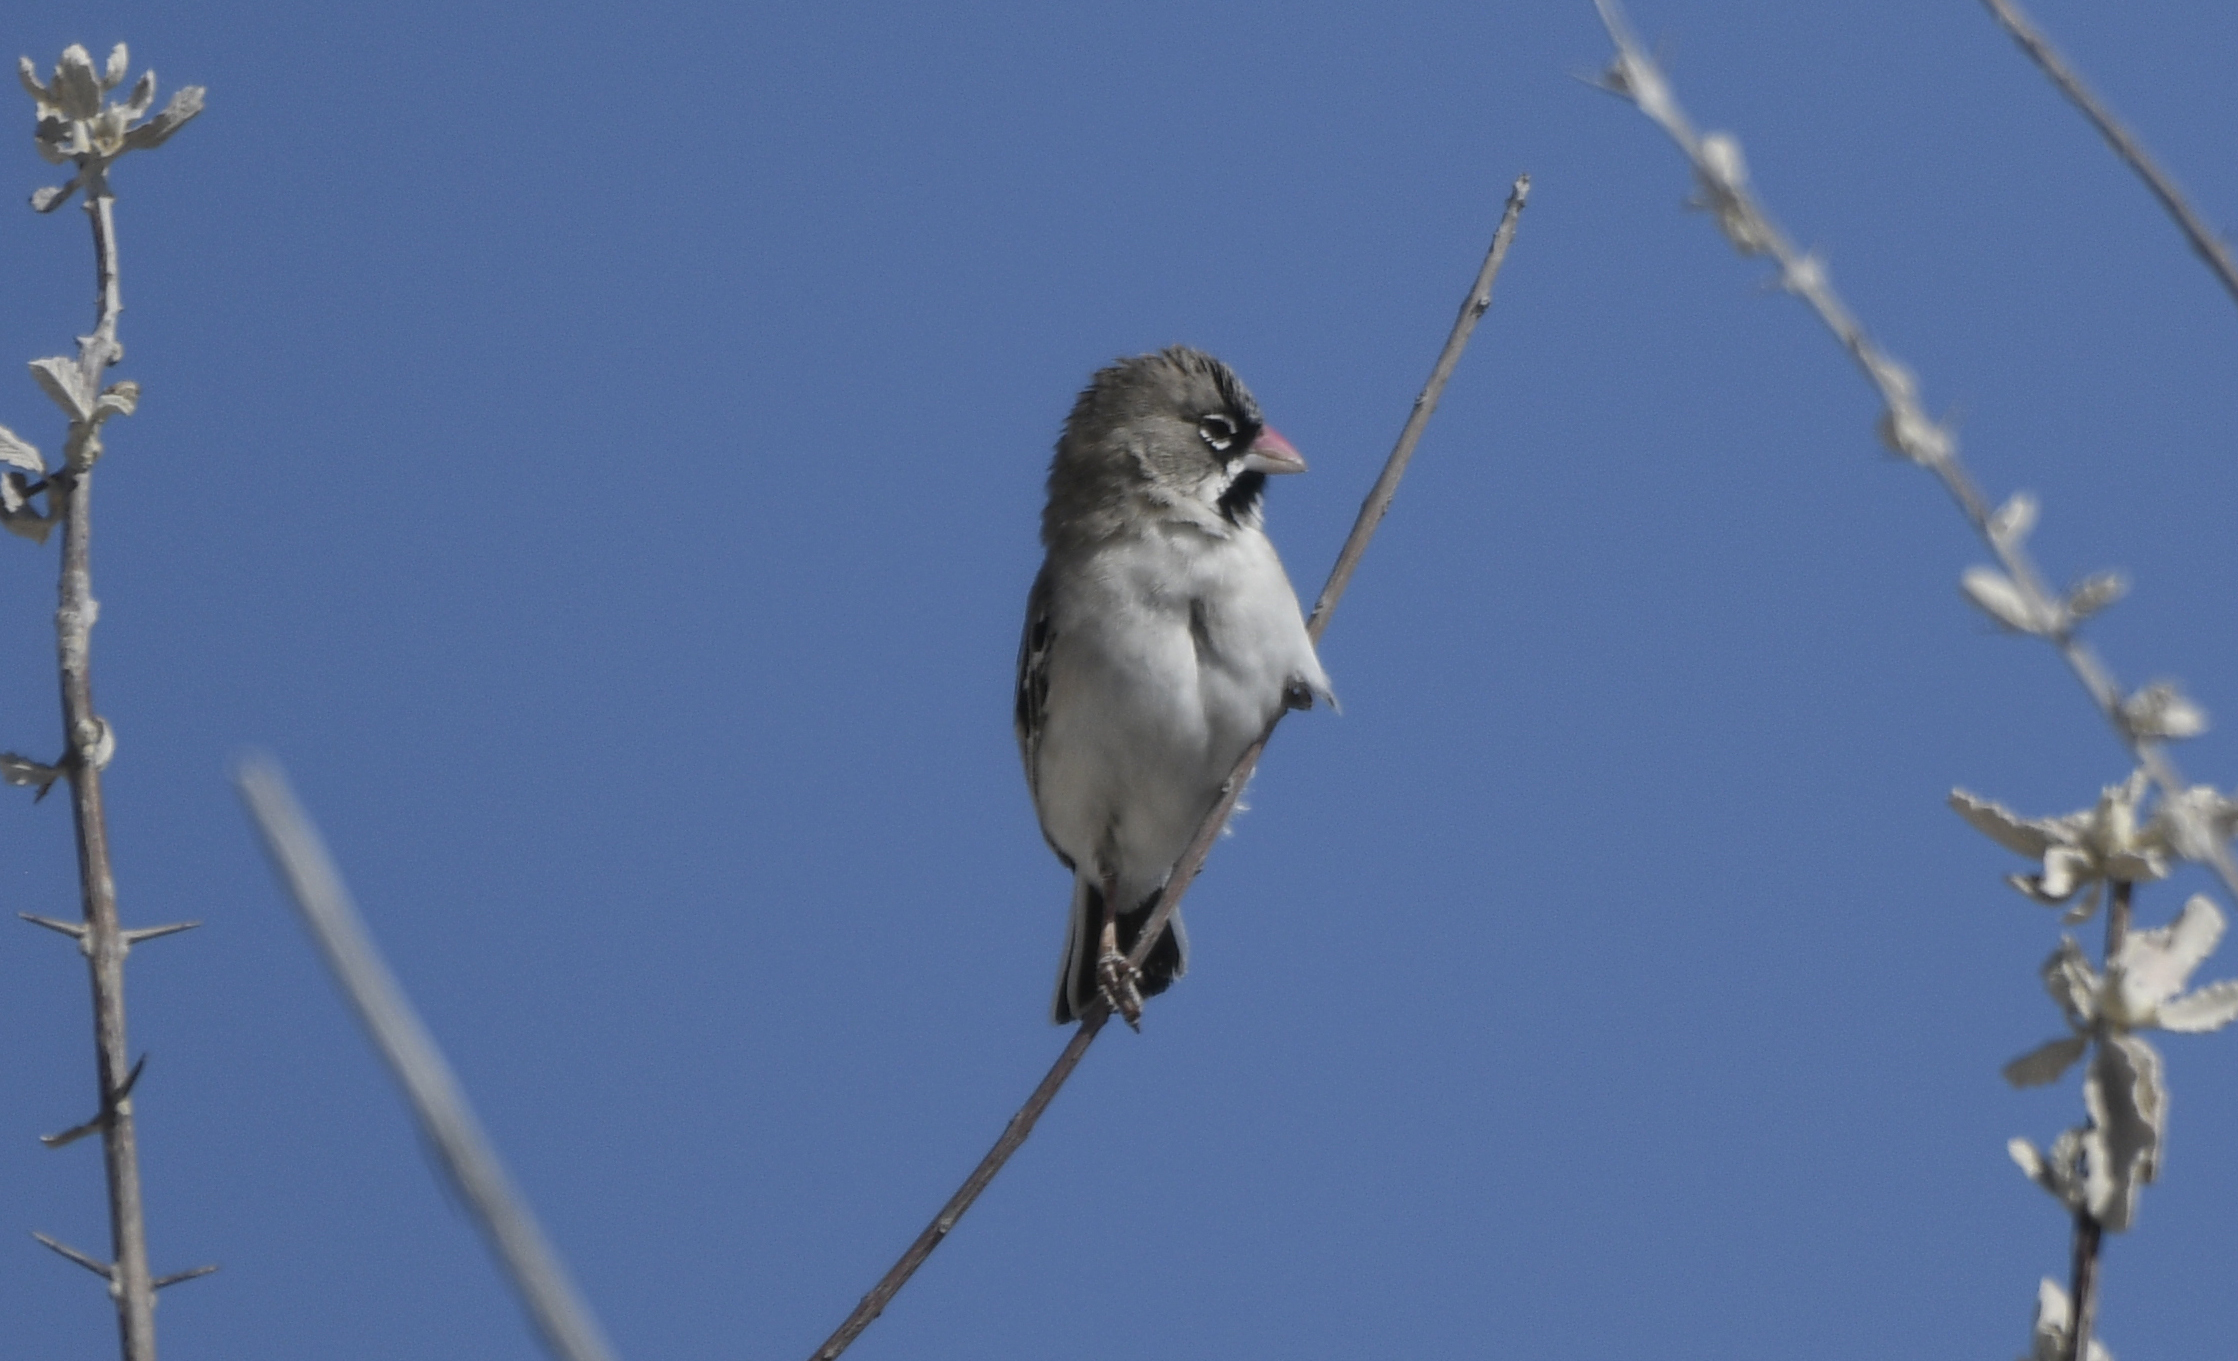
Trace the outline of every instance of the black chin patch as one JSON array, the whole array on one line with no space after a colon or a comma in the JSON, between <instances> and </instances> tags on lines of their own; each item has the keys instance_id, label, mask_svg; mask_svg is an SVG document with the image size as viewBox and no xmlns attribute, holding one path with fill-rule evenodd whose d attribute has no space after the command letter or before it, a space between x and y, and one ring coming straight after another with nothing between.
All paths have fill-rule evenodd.
<instances>
[{"instance_id":1,"label":"black chin patch","mask_svg":"<svg viewBox=\"0 0 2238 1361\"><path fill-rule=\"evenodd\" d=\"M1216 503L1220 514L1232 524L1240 524L1240 518L1254 511L1257 507L1264 489L1266 474L1258 471L1244 471L1236 477Z\"/></svg>"}]
</instances>

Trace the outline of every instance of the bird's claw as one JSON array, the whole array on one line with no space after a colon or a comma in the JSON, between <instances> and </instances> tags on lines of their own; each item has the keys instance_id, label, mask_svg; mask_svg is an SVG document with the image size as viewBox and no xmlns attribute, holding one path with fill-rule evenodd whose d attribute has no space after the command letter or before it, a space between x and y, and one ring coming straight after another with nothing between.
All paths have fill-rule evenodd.
<instances>
[{"instance_id":1,"label":"bird's claw","mask_svg":"<svg viewBox=\"0 0 2238 1361\"><path fill-rule=\"evenodd\" d=\"M1109 950L1098 957L1097 974L1100 991L1107 1004L1125 1020L1129 1027L1139 1033L1143 1002L1138 985L1142 975L1139 970L1129 966L1125 957L1114 950Z\"/></svg>"}]
</instances>

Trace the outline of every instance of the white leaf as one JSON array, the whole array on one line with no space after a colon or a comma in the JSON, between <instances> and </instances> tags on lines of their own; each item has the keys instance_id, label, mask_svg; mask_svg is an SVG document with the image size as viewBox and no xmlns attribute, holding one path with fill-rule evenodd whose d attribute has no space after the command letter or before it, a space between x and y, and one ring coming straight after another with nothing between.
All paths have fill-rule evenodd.
<instances>
[{"instance_id":1,"label":"white leaf","mask_svg":"<svg viewBox=\"0 0 2238 1361\"><path fill-rule=\"evenodd\" d=\"M1993 540L2001 545L2015 544L2026 539L2037 523L2039 508L2036 498L2028 492L2019 492L2010 497L1990 518L1988 529Z\"/></svg>"},{"instance_id":2,"label":"white leaf","mask_svg":"<svg viewBox=\"0 0 2238 1361\"><path fill-rule=\"evenodd\" d=\"M120 106L127 121L135 121L143 117L152 105L156 89L155 73L150 69L137 81L126 103Z\"/></svg>"},{"instance_id":3,"label":"white leaf","mask_svg":"<svg viewBox=\"0 0 2238 1361\"><path fill-rule=\"evenodd\" d=\"M2141 1188L2155 1179L2167 1111L2167 1100L2158 1052L2134 1034L2108 1034L2099 1045L2085 1083L2085 1100L2094 1126L2085 1137L2089 1149L2088 1204L2092 1213L2108 1231L2124 1231L2132 1225Z\"/></svg>"},{"instance_id":4,"label":"white leaf","mask_svg":"<svg viewBox=\"0 0 2238 1361\"><path fill-rule=\"evenodd\" d=\"M2078 1131L2069 1130L2062 1133L2047 1152L2040 1152L2026 1138L2013 1138L2007 1145L2008 1154L2030 1179L2072 1211L2080 1205L2078 1166L2081 1150L2081 1137Z\"/></svg>"},{"instance_id":5,"label":"white leaf","mask_svg":"<svg viewBox=\"0 0 2238 1361\"><path fill-rule=\"evenodd\" d=\"M36 66L28 56L19 57L18 73L20 82L28 93L42 106L51 102L49 89L38 79Z\"/></svg>"},{"instance_id":6,"label":"white leaf","mask_svg":"<svg viewBox=\"0 0 2238 1361\"><path fill-rule=\"evenodd\" d=\"M2044 1085L2054 1081L2083 1056L2088 1047L2088 1037L2070 1036L2049 1042L2007 1064L2001 1071L2006 1080L2018 1089Z\"/></svg>"},{"instance_id":7,"label":"white leaf","mask_svg":"<svg viewBox=\"0 0 2238 1361\"><path fill-rule=\"evenodd\" d=\"M1885 446L1893 452L1921 466L1936 467L1946 463L1955 451L1955 441L1949 432L1933 422L1914 404L1908 401L1900 405L1891 402L1876 421L1876 434Z\"/></svg>"},{"instance_id":8,"label":"white leaf","mask_svg":"<svg viewBox=\"0 0 2238 1361\"><path fill-rule=\"evenodd\" d=\"M9 470L0 473L0 528L43 544L56 523L29 505L28 482L21 471Z\"/></svg>"},{"instance_id":9,"label":"white leaf","mask_svg":"<svg viewBox=\"0 0 2238 1361\"><path fill-rule=\"evenodd\" d=\"M2097 912L2104 895L2104 882L2094 880L2088 888L2061 916L2062 924L2077 925L2087 921Z\"/></svg>"},{"instance_id":10,"label":"white leaf","mask_svg":"<svg viewBox=\"0 0 2238 1361\"><path fill-rule=\"evenodd\" d=\"M2158 1006L2182 991L2194 969L2216 948L2225 928L2224 918L2212 900L2202 893L2191 896L2175 921L2165 928L2129 931L2108 967L2121 1024L2132 1026L2152 1025Z\"/></svg>"},{"instance_id":11,"label":"white leaf","mask_svg":"<svg viewBox=\"0 0 2238 1361\"><path fill-rule=\"evenodd\" d=\"M2010 850L2032 859L2040 858L2057 840L2043 823L2024 819L1998 803L1978 797L1962 789L1954 788L1949 797L1949 806L1976 829Z\"/></svg>"},{"instance_id":12,"label":"white leaf","mask_svg":"<svg viewBox=\"0 0 2238 1361\"><path fill-rule=\"evenodd\" d=\"M2044 1185L2048 1185L2048 1170L2040 1153L2029 1139L2016 1137L2008 1141L2007 1149L2010 1157L2030 1179Z\"/></svg>"},{"instance_id":13,"label":"white leaf","mask_svg":"<svg viewBox=\"0 0 2238 1361\"><path fill-rule=\"evenodd\" d=\"M2029 1355L2020 1361L2068 1361L2071 1308L2065 1291L2050 1277L2041 1280ZM2084 1361L2113 1361L2112 1355L2094 1335L2088 1342Z\"/></svg>"},{"instance_id":14,"label":"white leaf","mask_svg":"<svg viewBox=\"0 0 2238 1361\"><path fill-rule=\"evenodd\" d=\"M127 134L124 144L126 149L152 148L161 144L203 110L205 93L202 86L186 86L175 92L162 111Z\"/></svg>"},{"instance_id":15,"label":"white leaf","mask_svg":"<svg viewBox=\"0 0 2238 1361\"><path fill-rule=\"evenodd\" d=\"M64 202L80 183L80 179L74 178L65 185L41 187L31 195L30 204L35 212L44 213L50 212Z\"/></svg>"},{"instance_id":16,"label":"white leaf","mask_svg":"<svg viewBox=\"0 0 2238 1361\"><path fill-rule=\"evenodd\" d=\"M107 60L101 83L103 90L112 90L121 83L128 70L129 60L127 45L119 42L113 49Z\"/></svg>"},{"instance_id":17,"label":"white leaf","mask_svg":"<svg viewBox=\"0 0 2238 1361\"><path fill-rule=\"evenodd\" d=\"M2166 1030L2185 1033L2202 1033L2217 1030L2238 1018L2238 980L2221 980L2162 1004L2158 1010L2158 1024Z\"/></svg>"},{"instance_id":18,"label":"white leaf","mask_svg":"<svg viewBox=\"0 0 2238 1361\"><path fill-rule=\"evenodd\" d=\"M2086 619L2127 595L2128 581L2120 573L2108 571L2093 575L2076 586L2066 601L2066 610L2073 619Z\"/></svg>"},{"instance_id":19,"label":"white leaf","mask_svg":"<svg viewBox=\"0 0 2238 1361\"><path fill-rule=\"evenodd\" d=\"M32 361L29 367L36 381L53 402L73 421L83 421L90 416L93 406L93 395L88 392L81 372L73 361L61 356Z\"/></svg>"},{"instance_id":20,"label":"white leaf","mask_svg":"<svg viewBox=\"0 0 2238 1361\"><path fill-rule=\"evenodd\" d=\"M1748 177L1740 143L1734 135L1726 132L1712 132L1701 139L1700 156L1704 174L1729 193L1746 185Z\"/></svg>"},{"instance_id":21,"label":"white leaf","mask_svg":"<svg viewBox=\"0 0 2238 1361\"><path fill-rule=\"evenodd\" d=\"M102 421L113 415L131 415L136 411L139 395L139 389L136 383L127 381L116 384L102 394L96 402L93 417L96 422Z\"/></svg>"},{"instance_id":22,"label":"white leaf","mask_svg":"<svg viewBox=\"0 0 2238 1361\"><path fill-rule=\"evenodd\" d=\"M2079 944L2070 936L2066 936L2041 967L2040 975L2047 991L2075 1028L2088 1029L2096 1019L2098 978Z\"/></svg>"},{"instance_id":23,"label":"white leaf","mask_svg":"<svg viewBox=\"0 0 2238 1361\"><path fill-rule=\"evenodd\" d=\"M2088 852L2071 846L2054 846L2045 853L2042 872L2030 894L2047 903L2063 902L2073 895L2082 883L2097 877L2094 862Z\"/></svg>"},{"instance_id":24,"label":"white leaf","mask_svg":"<svg viewBox=\"0 0 2238 1361\"><path fill-rule=\"evenodd\" d=\"M2121 712L2124 723L2135 736L2144 739L2182 739L2196 736L2207 730L2208 720L2204 710L2180 693L2174 685L2163 682L2148 686L2123 701Z\"/></svg>"},{"instance_id":25,"label":"white leaf","mask_svg":"<svg viewBox=\"0 0 2238 1361\"><path fill-rule=\"evenodd\" d=\"M49 89L52 98L66 118L80 121L93 118L100 110L101 84L89 54L82 46L73 44L63 52Z\"/></svg>"},{"instance_id":26,"label":"white leaf","mask_svg":"<svg viewBox=\"0 0 2238 1361\"><path fill-rule=\"evenodd\" d=\"M2031 601L2010 578L1990 567L1974 566L1962 573L1962 590L1973 604L2008 629L2022 633L2039 634L2047 631Z\"/></svg>"},{"instance_id":27,"label":"white leaf","mask_svg":"<svg viewBox=\"0 0 2238 1361\"><path fill-rule=\"evenodd\" d=\"M2227 840L2238 827L2238 802L2221 796L2212 786L2194 784L2173 798L2163 800L2154 816L2152 834L2166 843L2176 854L2193 861L2210 861L2218 841Z\"/></svg>"},{"instance_id":28,"label":"white leaf","mask_svg":"<svg viewBox=\"0 0 2238 1361\"><path fill-rule=\"evenodd\" d=\"M0 427L0 461L36 474L43 474L46 468L37 449L4 427Z\"/></svg>"}]
</instances>

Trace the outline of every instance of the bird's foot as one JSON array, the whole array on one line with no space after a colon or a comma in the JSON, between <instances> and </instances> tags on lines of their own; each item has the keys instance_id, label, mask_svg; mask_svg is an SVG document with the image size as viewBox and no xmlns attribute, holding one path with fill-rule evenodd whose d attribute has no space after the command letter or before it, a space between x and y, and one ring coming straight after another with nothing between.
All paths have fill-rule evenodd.
<instances>
[{"instance_id":1,"label":"bird's foot","mask_svg":"<svg viewBox=\"0 0 2238 1361\"><path fill-rule=\"evenodd\" d=\"M1097 962L1097 975L1100 991L1107 1004L1125 1020L1129 1027L1139 1033L1143 1002L1138 986L1142 976L1139 970L1130 967L1124 956L1112 948L1100 955Z\"/></svg>"}]
</instances>

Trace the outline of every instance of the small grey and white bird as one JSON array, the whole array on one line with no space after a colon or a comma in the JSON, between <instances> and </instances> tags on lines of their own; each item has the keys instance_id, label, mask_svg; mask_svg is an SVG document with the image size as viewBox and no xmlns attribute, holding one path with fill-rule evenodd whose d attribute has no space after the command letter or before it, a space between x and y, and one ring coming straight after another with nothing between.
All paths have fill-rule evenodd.
<instances>
[{"instance_id":1,"label":"small grey and white bird","mask_svg":"<svg viewBox=\"0 0 2238 1361\"><path fill-rule=\"evenodd\" d=\"M1295 593L1262 526L1261 500L1267 475L1305 471L1299 452L1265 422L1252 395L1224 363L1202 352L1178 346L1116 362L1095 374L1065 423L1050 470L1041 532L1047 557L1030 593L1017 673L1015 726L1044 838L1075 877L1064 956L1052 1008L1059 1025L1078 1019L1100 994L1133 1024L1143 995L1160 993L1186 969L1187 943L1177 914L1133 976L1124 967L1171 870L1243 752L1282 709L1334 698L1307 633Z\"/></svg>"}]
</instances>

